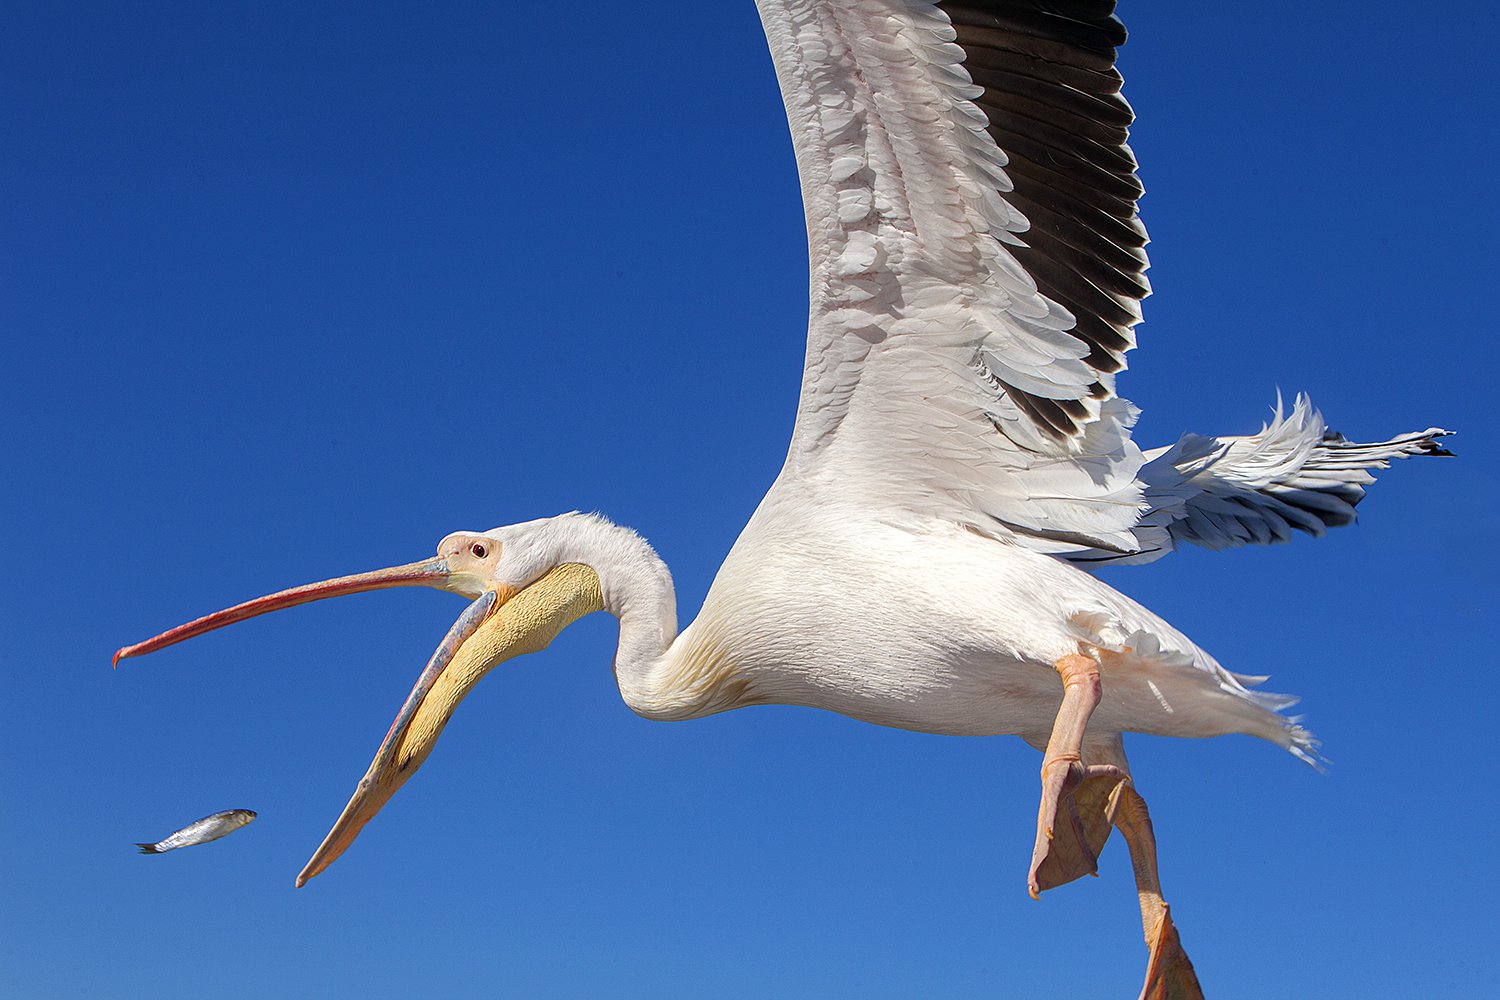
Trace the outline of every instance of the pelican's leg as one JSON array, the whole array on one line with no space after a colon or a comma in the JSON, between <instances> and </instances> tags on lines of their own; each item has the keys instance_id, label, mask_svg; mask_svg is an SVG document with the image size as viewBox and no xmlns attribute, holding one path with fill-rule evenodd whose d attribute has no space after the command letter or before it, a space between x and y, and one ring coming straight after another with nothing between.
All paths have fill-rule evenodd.
<instances>
[{"instance_id":1,"label":"pelican's leg","mask_svg":"<svg viewBox=\"0 0 1500 1000\"><path fill-rule=\"evenodd\" d=\"M1056 668L1063 679L1064 693L1046 748L1041 772L1042 792L1038 815L1036 840L1028 878L1028 888L1033 898L1038 898L1043 887L1039 871L1052 852L1054 830L1061 812L1068 829L1062 840L1076 857L1067 867L1073 872L1061 880L1047 879L1049 886L1097 870L1097 858L1078 808L1074 793L1086 780L1096 778L1118 781L1128 776L1121 768L1113 764L1084 765L1082 755L1082 744L1088 720L1101 699L1102 691L1098 664L1092 657L1076 654L1059 659Z\"/></svg>"},{"instance_id":2,"label":"pelican's leg","mask_svg":"<svg viewBox=\"0 0 1500 1000\"><path fill-rule=\"evenodd\" d=\"M1111 798L1109 809L1110 817L1127 841L1136 880L1146 942L1150 950L1147 973L1140 1000L1202 1000L1203 995L1193 968L1184 950L1161 893L1153 828L1145 802L1130 782L1119 783Z\"/></svg>"},{"instance_id":3,"label":"pelican's leg","mask_svg":"<svg viewBox=\"0 0 1500 1000\"><path fill-rule=\"evenodd\" d=\"M1087 732L1080 748L1084 766L1111 764L1120 770L1118 775L1105 771L1083 779L1068 795L1074 802L1069 814L1076 811L1081 824L1062 823L1055 826L1045 861L1035 870L1037 888L1043 892L1087 875L1096 875L1099 857L1114 827L1112 820L1116 788L1123 781L1128 780L1129 770L1120 733L1099 734ZM1046 751L1047 736L1026 738L1038 751Z\"/></svg>"}]
</instances>

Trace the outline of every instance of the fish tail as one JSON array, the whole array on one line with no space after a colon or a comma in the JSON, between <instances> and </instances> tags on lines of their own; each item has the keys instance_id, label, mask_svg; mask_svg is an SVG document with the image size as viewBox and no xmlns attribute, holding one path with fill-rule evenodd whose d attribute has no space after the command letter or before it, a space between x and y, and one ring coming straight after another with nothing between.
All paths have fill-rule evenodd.
<instances>
[{"instance_id":1,"label":"fish tail","mask_svg":"<svg viewBox=\"0 0 1500 1000\"><path fill-rule=\"evenodd\" d=\"M136 845L142 854L154 854L163 853L158 848L156 844L146 843L137 843Z\"/></svg>"}]
</instances>

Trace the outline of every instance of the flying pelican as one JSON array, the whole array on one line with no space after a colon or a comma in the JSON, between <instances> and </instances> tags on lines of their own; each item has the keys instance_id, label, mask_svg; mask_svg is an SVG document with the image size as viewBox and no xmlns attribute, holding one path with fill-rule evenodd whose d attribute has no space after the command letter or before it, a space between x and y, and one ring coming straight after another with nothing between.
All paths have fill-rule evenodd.
<instances>
[{"instance_id":1,"label":"flying pelican","mask_svg":"<svg viewBox=\"0 0 1500 1000\"><path fill-rule=\"evenodd\" d=\"M1248 732L1314 762L1315 738L1280 712L1292 699L1255 690L1261 679L1232 673L1167 622L1089 574L1096 564L1152 562L1185 542L1216 548L1281 541L1349 523L1372 475L1396 457L1442 454L1439 427L1365 445L1334 435L1304 396L1249 437L1192 436L1144 453L1130 437L1136 409L1114 391L1149 287L1127 106L1113 55L1126 36L1109 0L757 0L790 121L807 220L812 295L805 375L787 462L719 570L697 620L679 632L672 576L650 546L631 530L580 512L444 537L432 559L294 588L212 614L118 651L116 663L274 609L377 588L424 584L471 600L421 674L344 811L297 879L299 886L326 869L425 760L458 703L499 662L540 649L576 618L604 609L620 621L614 672L625 703L647 719L679 721L760 703L813 706L883 725L941 734L1016 734L1043 752L1041 794L1027 885L1032 896L1091 872L1112 826L1120 829L1132 854L1150 955L1144 996L1200 995L1157 882L1154 834L1124 754L1122 732L1194 737Z\"/></svg>"}]
</instances>

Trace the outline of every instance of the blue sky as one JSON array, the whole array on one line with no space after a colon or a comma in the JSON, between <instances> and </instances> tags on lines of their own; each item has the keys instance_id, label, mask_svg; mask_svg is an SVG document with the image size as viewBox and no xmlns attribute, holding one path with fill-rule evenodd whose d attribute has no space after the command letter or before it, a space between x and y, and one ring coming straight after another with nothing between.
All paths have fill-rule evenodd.
<instances>
[{"instance_id":1,"label":"blue sky","mask_svg":"<svg viewBox=\"0 0 1500 1000\"><path fill-rule=\"evenodd\" d=\"M132 7L11 2L0 16L0 327L3 682L0 755L0 991L19 996L648 996L1132 996L1145 960L1126 854L1112 843L1100 877L1030 901L1023 890L1037 793L1035 753L1015 739L951 739L880 729L812 711L768 707L672 726L633 717L610 682L614 621L596 615L479 686L426 766L331 870L301 891L291 881L342 807L415 676L463 604L438 592L400 590L317 604L239 626L109 671L112 650L206 611L291 584L425 557L444 533L596 508L648 535L674 570L685 621L783 458L801 370L806 280L802 220L785 123L753 7L747 2L648 6L583 2L558 19L502 5L162 4ZM1121 59L1137 123L1156 291L1121 389L1143 407L1141 442L1257 428L1277 390L1309 392L1338 429L1366 439L1439 423L1460 429L1460 461L1404 463L1377 485L1357 529L1257 552L1189 553L1109 578L1235 668L1296 694L1334 765L1325 776L1250 738L1128 743L1161 843L1163 875L1185 943L1211 996L1400 997L1498 992L1490 848L1500 828L1485 773L1494 753L1497 453L1492 400L1496 13L1452 6L1134 3L1121 12L1134 34ZM208 847L145 859L130 846L231 806L260 812L252 827Z\"/></svg>"}]
</instances>

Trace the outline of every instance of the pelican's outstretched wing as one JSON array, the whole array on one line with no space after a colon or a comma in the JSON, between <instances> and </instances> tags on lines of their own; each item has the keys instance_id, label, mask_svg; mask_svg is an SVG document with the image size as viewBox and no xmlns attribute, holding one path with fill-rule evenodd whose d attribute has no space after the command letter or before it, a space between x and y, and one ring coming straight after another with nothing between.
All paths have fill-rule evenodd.
<instances>
[{"instance_id":1,"label":"pelican's outstretched wing","mask_svg":"<svg viewBox=\"0 0 1500 1000\"><path fill-rule=\"evenodd\" d=\"M811 490L821 481L837 482L840 497L897 516L903 509L1016 536L1038 549L1081 544L1131 551L1143 497L1135 475L1144 460L1128 434L1135 410L1112 391L1148 288L1134 159L1125 141L1133 113L1120 95L1113 53L1125 34L1109 0L976 0L936 4L894 0L758 0L788 113L803 191L811 262L811 307L806 368L794 439L784 476Z\"/></svg>"},{"instance_id":2,"label":"pelican's outstretched wing","mask_svg":"<svg viewBox=\"0 0 1500 1000\"><path fill-rule=\"evenodd\" d=\"M1389 468L1392 459L1422 455L1451 456L1437 441L1452 432L1436 427L1375 443L1352 442L1330 429L1307 397L1299 394L1289 415L1278 400L1272 419L1255 435L1220 437L1187 434L1171 447L1151 450L1140 472L1148 508L1135 529L1140 549L1128 555L1087 547L1058 554L1081 565L1146 563L1157 560L1184 542L1217 549L1290 541L1294 529L1316 536L1355 521L1355 507L1365 496L1364 487L1376 481L1372 470Z\"/></svg>"}]
</instances>

